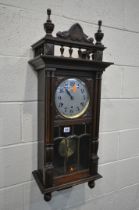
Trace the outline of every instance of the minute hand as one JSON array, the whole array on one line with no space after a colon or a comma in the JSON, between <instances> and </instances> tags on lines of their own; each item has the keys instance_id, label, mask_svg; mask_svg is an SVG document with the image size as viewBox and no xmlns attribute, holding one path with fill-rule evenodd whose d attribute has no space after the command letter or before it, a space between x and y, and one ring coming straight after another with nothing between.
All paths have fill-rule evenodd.
<instances>
[{"instance_id":1,"label":"minute hand","mask_svg":"<svg viewBox=\"0 0 139 210\"><path fill-rule=\"evenodd\" d=\"M71 94L67 88L66 90L67 93L70 97L72 101L74 98Z\"/></svg>"}]
</instances>

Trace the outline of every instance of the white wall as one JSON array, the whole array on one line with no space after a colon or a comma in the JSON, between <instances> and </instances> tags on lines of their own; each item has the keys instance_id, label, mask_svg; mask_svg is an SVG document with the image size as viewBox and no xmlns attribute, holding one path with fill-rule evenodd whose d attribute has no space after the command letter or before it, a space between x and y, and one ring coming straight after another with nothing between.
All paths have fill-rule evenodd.
<instances>
[{"instance_id":1,"label":"white wall","mask_svg":"<svg viewBox=\"0 0 139 210\"><path fill-rule=\"evenodd\" d=\"M0 0L0 210L62 210L66 209L79 210L139 210L139 0L133 0L52 0ZM116 64L107 69L103 76L102 97L100 134L100 145L99 149L100 161L99 171L103 175L102 179L97 181L95 189L92 190L88 188L87 184L82 184L71 189L54 193L52 201L48 203L44 202L41 194L31 175L32 170L37 169L37 75L26 62L33 56L29 46L45 35L42 24L46 21L46 11L50 6L53 14L52 19L55 24L55 31L68 29L75 22L79 22L83 27L85 32L91 37L97 28L96 24L99 19L103 20L103 30L105 34L103 42L108 48L104 54L104 60L108 61L112 61Z\"/></svg>"}]
</instances>

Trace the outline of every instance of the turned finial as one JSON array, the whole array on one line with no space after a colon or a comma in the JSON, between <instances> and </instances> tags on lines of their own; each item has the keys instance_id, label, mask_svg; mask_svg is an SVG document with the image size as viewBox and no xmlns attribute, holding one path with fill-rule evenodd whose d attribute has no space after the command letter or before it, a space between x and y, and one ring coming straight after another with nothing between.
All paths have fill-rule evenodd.
<instances>
[{"instance_id":1,"label":"turned finial","mask_svg":"<svg viewBox=\"0 0 139 210\"><path fill-rule=\"evenodd\" d=\"M48 17L46 23L44 23L44 29L46 33L46 36L52 36L52 33L54 29L54 25L51 20L50 18L51 14L51 9L47 9L47 13Z\"/></svg>"},{"instance_id":2,"label":"turned finial","mask_svg":"<svg viewBox=\"0 0 139 210\"><path fill-rule=\"evenodd\" d=\"M99 20L98 23L98 27L99 25L98 30L100 32L101 32L102 20Z\"/></svg>"},{"instance_id":3,"label":"turned finial","mask_svg":"<svg viewBox=\"0 0 139 210\"><path fill-rule=\"evenodd\" d=\"M104 34L103 34L101 29L102 23L102 22L100 19L98 22L98 30L96 34L95 32L96 45L102 45L102 43L101 42L104 36Z\"/></svg>"}]
</instances>

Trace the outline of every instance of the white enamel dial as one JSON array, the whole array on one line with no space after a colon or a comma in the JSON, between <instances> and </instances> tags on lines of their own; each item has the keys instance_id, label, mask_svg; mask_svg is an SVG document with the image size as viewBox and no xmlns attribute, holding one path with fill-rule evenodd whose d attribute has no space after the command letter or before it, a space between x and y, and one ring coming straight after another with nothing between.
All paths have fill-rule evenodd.
<instances>
[{"instance_id":1,"label":"white enamel dial","mask_svg":"<svg viewBox=\"0 0 139 210\"><path fill-rule=\"evenodd\" d=\"M89 96L86 84L84 82L77 78L70 78L61 82L58 86L55 93L55 104L60 114L66 118L72 118L70 119L76 118L84 114L88 107L89 103Z\"/></svg>"}]
</instances>

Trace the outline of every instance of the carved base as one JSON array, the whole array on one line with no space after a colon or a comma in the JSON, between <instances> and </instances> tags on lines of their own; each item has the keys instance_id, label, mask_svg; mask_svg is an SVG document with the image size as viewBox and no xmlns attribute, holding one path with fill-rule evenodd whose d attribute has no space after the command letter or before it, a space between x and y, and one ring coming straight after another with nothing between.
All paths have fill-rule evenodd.
<instances>
[{"instance_id":1,"label":"carved base","mask_svg":"<svg viewBox=\"0 0 139 210\"><path fill-rule=\"evenodd\" d=\"M42 175L39 170L37 170L32 172L35 179L40 189L40 190L44 195L44 200L46 201L50 201L52 197L52 192L66 189L79 184L83 183L88 182L88 186L91 188L93 188L95 186L95 182L94 181L103 177L99 174L98 173L95 175L88 177L75 181L69 182L63 185L59 185L53 186L48 188L43 185L42 179Z\"/></svg>"}]
</instances>

